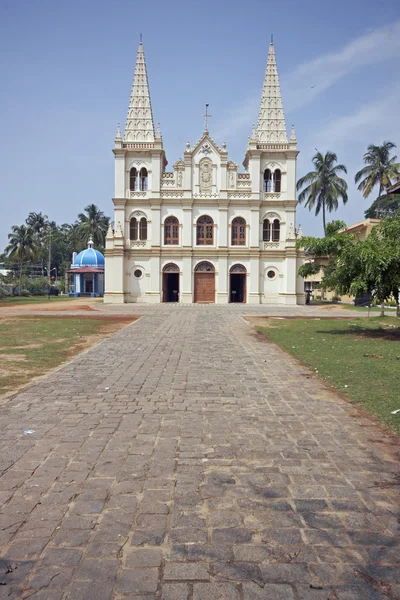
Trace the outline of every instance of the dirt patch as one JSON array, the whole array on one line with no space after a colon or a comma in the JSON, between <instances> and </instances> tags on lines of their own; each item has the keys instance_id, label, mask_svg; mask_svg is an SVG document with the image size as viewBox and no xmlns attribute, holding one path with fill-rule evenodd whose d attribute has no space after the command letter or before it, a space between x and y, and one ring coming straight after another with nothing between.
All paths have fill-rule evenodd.
<instances>
[{"instance_id":1,"label":"dirt patch","mask_svg":"<svg viewBox=\"0 0 400 600\"><path fill-rule=\"evenodd\" d=\"M87 299L89 298L82 299L76 298L78 299L61 301L43 300L44 302L20 304L8 304L0 305L0 312L3 310L7 310L16 311L21 313L42 311L49 312L82 311L88 312L93 311L97 312L101 311L102 303L97 299Z\"/></svg>"},{"instance_id":2,"label":"dirt patch","mask_svg":"<svg viewBox=\"0 0 400 600\"><path fill-rule=\"evenodd\" d=\"M0 354L1 359L2 361L11 362L15 362L24 361L26 360L26 356L22 354L10 354L8 355L4 354Z\"/></svg>"}]
</instances>

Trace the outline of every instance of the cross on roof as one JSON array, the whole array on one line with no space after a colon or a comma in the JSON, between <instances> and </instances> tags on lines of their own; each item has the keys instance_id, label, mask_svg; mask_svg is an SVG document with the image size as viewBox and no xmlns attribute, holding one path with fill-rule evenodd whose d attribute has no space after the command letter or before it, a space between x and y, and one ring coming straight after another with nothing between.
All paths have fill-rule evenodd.
<instances>
[{"instance_id":1,"label":"cross on roof","mask_svg":"<svg viewBox=\"0 0 400 600\"><path fill-rule=\"evenodd\" d=\"M208 119L212 117L213 116L209 114L208 111L209 104L206 104L206 109L205 114L201 115L204 119L204 132L207 132L208 134Z\"/></svg>"}]
</instances>

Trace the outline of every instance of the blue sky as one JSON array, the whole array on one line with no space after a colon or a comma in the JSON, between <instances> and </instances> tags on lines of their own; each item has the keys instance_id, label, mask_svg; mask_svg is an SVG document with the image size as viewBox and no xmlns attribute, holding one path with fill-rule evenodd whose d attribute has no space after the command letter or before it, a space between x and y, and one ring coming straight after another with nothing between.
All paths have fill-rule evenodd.
<instances>
[{"instance_id":1,"label":"blue sky","mask_svg":"<svg viewBox=\"0 0 400 600\"><path fill-rule=\"evenodd\" d=\"M0 96L0 250L5 246L11 225L23 223L29 211L43 212L58 223L72 222L87 204L94 202L111 216L113 187L113 140L118 120L124 127L140 31L143 36L155 122L159 121L170 167L183 152L186 141L195 142L202 134L204 103L210 103L210 134L219 145L225 140L231 158L241 165L252 123L256 121L270 36L273 32L287 128L294 122L299 146L298 177L310 169L315 148L335 151L348 168L349 203L332 216L353 223L361 220L372 199L364 201L352 182L355 173L362 165L362 156L368 144L391 140L400 147L400 3L396 0L336 0L334 4L313 0L70 0L64 3L51 0L0 0L0 72L2 92ZM322 234L321 219L299 206L297 219L306 234Z\"/></svg>"}]
</instances>

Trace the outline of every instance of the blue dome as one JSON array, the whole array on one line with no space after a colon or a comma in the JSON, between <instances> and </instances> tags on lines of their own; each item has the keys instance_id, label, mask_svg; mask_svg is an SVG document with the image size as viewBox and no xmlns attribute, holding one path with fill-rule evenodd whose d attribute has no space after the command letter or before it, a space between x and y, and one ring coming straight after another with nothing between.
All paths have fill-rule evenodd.
<instances>
[{"instance_id":1,"label":"blue dome","mask_svg":"<svg viewBox=\"0 0 400 600\"><path fill-rule=\"evenodd\" d=\"M93 248L93 242L89 241L88 248L82 251L74 258L74 263L70 266L73 268L85 267L100 268L104 268L104 256L97 250Z\"/></svg>"}]
</instances>

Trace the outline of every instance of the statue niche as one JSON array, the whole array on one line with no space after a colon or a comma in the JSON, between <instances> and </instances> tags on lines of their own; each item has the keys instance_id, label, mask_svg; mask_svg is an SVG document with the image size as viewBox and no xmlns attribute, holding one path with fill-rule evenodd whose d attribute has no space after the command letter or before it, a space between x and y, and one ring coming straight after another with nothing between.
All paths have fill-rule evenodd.
<instances>
[{"instance_id":1,"label":"statue niche","mask_svg":"<svg viewBox=\"0 0 400 600\"><path fill-rule=\"evenodd\" d=\"M199 180L200 186L200 193L210 193L212 189L212 162L206 159L201 161L200 166Z\"/></svg>"}]
</instances>

